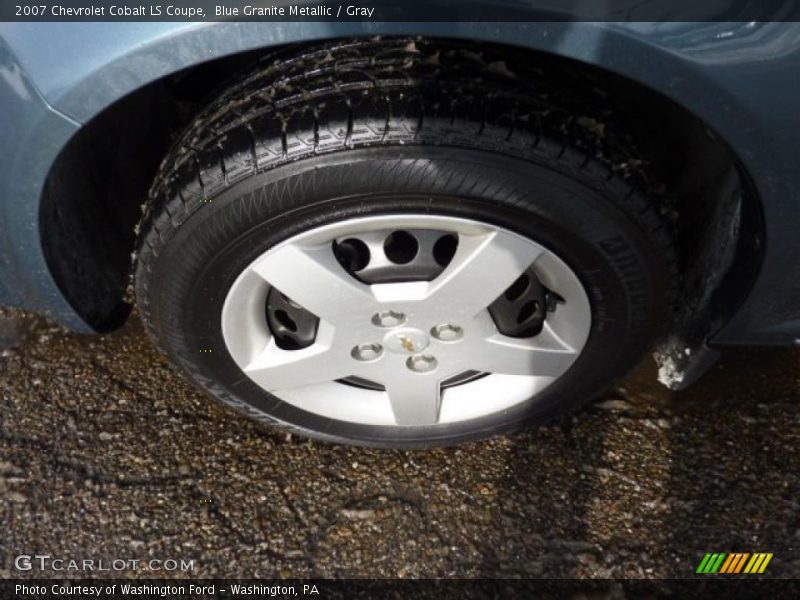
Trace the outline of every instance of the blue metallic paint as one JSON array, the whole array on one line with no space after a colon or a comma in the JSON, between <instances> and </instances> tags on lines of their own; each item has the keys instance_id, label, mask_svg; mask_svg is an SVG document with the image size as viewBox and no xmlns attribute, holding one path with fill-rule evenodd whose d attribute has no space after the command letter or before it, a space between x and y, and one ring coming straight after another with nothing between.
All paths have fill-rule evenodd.
<instances>
[{"instance_id":1,"label":"blue metallic paint","mask_svg":"<svg viewBox=\"0 0 800 600\"><path fill-rule=\"evenodd\" d=\"M767 232L765 262L747 301L713 340L721 344L788 344L800 337L800 245L795 236L799 229L800 151L800 24L794 23L347 23L298 22L294 23L73 23L0 23L0 156L6 157L0 164L0 301L48 312L67 325L80 330L88 330L63 299L47 269L40 246L37 216L43 182L55 157L80 124L90 120L103 109L143 85L181 69L230 54L290 42L363 35L412 34L491 41L542 50L593 64L640 82L669 97L702 119L733 148L755 185L763 205Z\"/></svg>"},{"instance_id":2,"label":"blue metallic paint","mask_svg":"<svg viewBox=\"0 0 800 600\"><path fill-rule=\"evenodd\" d=\"M0 40L0 144L0 248L0 302L46 312L63 323L80 331L90 330L75 313L58 289L46 265L40 241L38 225L39 201L46 176L61 147L79 128L79 124L53 110L42 98L1 37Z\"/></svg>"}]
</instances>

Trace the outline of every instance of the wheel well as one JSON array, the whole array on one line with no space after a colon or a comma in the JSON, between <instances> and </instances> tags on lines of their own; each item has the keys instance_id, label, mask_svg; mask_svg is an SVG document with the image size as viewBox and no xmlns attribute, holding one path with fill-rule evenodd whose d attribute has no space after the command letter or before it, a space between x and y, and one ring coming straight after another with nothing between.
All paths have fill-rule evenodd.
<instances>
[{"instance_id":1,"label":"wheel well","mask_svg":"<svg viewBox=\"0 0 800 600\"><path fill-rule=\"evenodd\" d=\"M745 297L760 263L763 225L756 193L732 151L703 122L679 105L643 85L596 67L537 51L473 42L448 40L436 44L472 48L477 54L488 47L495 56L525 54L525 59L540 67L544 77L554 73L569 85L576 98L602 96L606 109L600 116L575 114L576 124L603 137L607 119L614 121L614 128L623 132L631 145L631 161L637 173L661 211L673 225L682 282L675 316L682 339L695 343L720 326ZM113 329L125 320L133 298L127 293L139 219L154 177L173 140L232 76L274 50L249 52L205 63L153 82L111 105L79 130L60 153L45 182L40 215L43 248L48 265L60 289L82 318L98 332ZM280 48L281 56L291 55L296 45ZM506 69L504 61L494 62L494 69ZM424 49L423 39L408 39Z\"/></svg>"}]
</instances>

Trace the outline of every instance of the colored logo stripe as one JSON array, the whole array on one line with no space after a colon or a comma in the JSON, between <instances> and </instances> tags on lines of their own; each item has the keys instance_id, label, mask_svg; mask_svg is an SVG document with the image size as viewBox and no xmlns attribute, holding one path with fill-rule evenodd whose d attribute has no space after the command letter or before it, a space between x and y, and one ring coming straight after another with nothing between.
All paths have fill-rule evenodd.
<instances>
[{"instance_id":1,"label":"colored logo stripe","mask_svg":"<svg viewBox=\"0 0 800 600\"><path fill-rule=\"evenodd\" d=\"M773 555L772 553L762 553L760 554L754 554L750 561L745 568L744 573L763 573L766 567Z\"/></svg>"},{"instance_id":2,"label":"colored logo stripe","mask_svg":"<svg viewBox=\"0 0 800 600\"><path fill-rule=\"evenodd\" d=\"M750 574L759 574L764 572L767 566L773 557L773 553L707 553L704 557L697 569L695 573L706 574L737 574L741 573Z\"/></svg>"},{"instance_id":3,"label":"colored logo stripe","mask_svg":"<svg viewBox=\"0 0 800 600\"><path fill-rule=\"evenodd\" d=\"M725 553L712 553L714 554L707 553L697 570L696 573L711 574L716 573L726 555Z\"/></svg>"},{"instance_id":4,"label":"colored logo stripe","mask_svg":"<svg viewBox=\"0 0 800 600\"><path fill-rule=\"evenodd\" d=\"M730 553L727 559L720 570L720 573L729 574L739 573L744 565L746 560L751 555L748 553Z\"/></svg>"}]
</instances>

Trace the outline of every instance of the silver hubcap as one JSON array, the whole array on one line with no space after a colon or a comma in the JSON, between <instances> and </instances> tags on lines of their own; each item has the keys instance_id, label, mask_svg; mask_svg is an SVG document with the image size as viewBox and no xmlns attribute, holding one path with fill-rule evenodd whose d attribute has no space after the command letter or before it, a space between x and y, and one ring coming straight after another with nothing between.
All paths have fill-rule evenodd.
<instances>
[{"instance_id":1,"label":"silver hubcap","mask_svg":"<svg viewBox=\"0 0 800 600\"><path fill-rule=\"evenodd\" d=\"M590 332L591 316L588 298L576 275L560 258L539 244L504 229L471 220L439 216L393 215L361 218L319 227L288 239L257 258L240 274L227 294L221 315L224 341L234 361L253 382L282 400L317 415L360 424L422 426L456 422L501 412L538 394L569 368L581 352ZM338 262L333 249L333 241L347 238L364 239L380 272L390 270L392 260L375 241L378 232L405 231L425 232L415 252L423 252L426 239L448 234L457 236L457 245L447 265L432 279L369 284L352 275ZM487 308L530 267L545 288L559 295L559 303L548 311L540 332L524 339L501 335ZM265 317L265 303L271 287L320 319L313 344L292 351L278 346ZM468 372L487 374L457 385L442 385ZM347 379L360 379L378 384L372 390L343 383Z\"/></svg>"}]
</instances>

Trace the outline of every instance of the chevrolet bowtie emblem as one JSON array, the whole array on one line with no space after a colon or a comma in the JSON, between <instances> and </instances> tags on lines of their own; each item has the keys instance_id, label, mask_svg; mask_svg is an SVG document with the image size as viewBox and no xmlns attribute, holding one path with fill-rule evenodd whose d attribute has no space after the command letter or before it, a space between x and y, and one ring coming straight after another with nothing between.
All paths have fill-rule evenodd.
<instances>
[{"instance_id":1,"label":"chevrolet bowtie emblem","mask_svg":"<svg viewBox=\"0 0 800 600\"><path fill-rule=\"evenodd\" d=\"M415 352L415 345L413 341L408 337L404 335L400 335L398 339L399 339L400 343L403 347L403 348L409 352Z\"/></svg>"}]
</instances>

